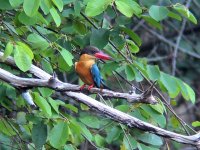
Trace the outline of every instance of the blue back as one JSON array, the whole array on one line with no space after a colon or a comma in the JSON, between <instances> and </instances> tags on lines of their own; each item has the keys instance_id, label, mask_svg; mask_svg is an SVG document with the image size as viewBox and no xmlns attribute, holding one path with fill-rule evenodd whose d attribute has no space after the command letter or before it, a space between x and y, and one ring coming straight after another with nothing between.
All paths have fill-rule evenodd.
<instances>
[{"instance_id":1,"label":"blue back","mask_svg":"<svg viewBox=\"0 0 200 150\"><path fill-rule=\"evenodd\" d=\"M96 87L100 88L102 81L103 83L102 79L98 66L95 64L93 64L91 68L91 71L95 85Z\"/></svg>"}]
</instances>

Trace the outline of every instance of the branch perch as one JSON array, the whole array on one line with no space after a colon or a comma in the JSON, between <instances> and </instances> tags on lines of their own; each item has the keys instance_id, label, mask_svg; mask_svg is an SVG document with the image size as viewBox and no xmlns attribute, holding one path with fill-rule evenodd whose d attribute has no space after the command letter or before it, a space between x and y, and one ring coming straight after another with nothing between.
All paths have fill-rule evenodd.
<instances>
[{"instance_id":1,"label":"branch perch","mask_svg":"<svg viewBox=\"0 0 200 150\"><path fill-rule=\"evenodd\" d=\"M42 79L30 78L22 78L14 75L0 68L0 79L4 80L5 81L18 88L24 88L43 87L47 87L55 90L60 92L67 91L80 91L80 86L72 84L62 82L56 78L54 78L50 75L39 68L33 65L31 65L31 67L29 71L37 77L41 78ZM117 92L105 89L93 88L88 92L93 93L98 93L105 97L114 98L118 98L127 99L127 101L132 103L137 102L144 103L153 104L157 103L157 100L154 98L149 99L150 93L141 94L131 93L133 94ZM16 67L15 63L12 57L8 57L5 61L6 64L11 65ZM4 53L0 52L0 62L1 62L3 54ZM41 73L42 71L42 75Z\"/></svg>"},{"instance_id":2,"label":"branch perch","mask_svg":"<svg viewBox=\"0 0 200 150\"><path fill-rule=\"evenodd\" d=\"M76 85L71 84L62 82L60 80L52 78L48 79L44 79L26 78L22 78L14 75L7 71L0 68L0 79L6 82L11 84L13 86L20 89L27 89L35 87L47 87L55 90L60 92L69 91L79 91L80 89L80 87ZM121 98L126 99L130 102L138 102L149 103L153 104L158 102L154 99L149 99L152 101L149 101L148 97L144 96L147 94L133 94L116 92L104 89L103 90L96 88L94 88L90 90L90 92L95 93L99 93L103 96L106 97L117 98Z\"/></svg>"},{"instance_id":3,"label":"branch perch","mask_svg":"<svg viewBox=\"0 0 200 150\"><path fill-rule=\"evenodd\" d=\"M197 147L200 148L200 133L190 136L183 135L169 131L163 129L140 120L127 114L115 109L105 105L86 95L85 94L72 91L68 91L62 90L64 91L55 88L56 91L60 91L67 96L68 96L80 102L85 104L91 108L94 109L116 121L126 125L132 128L133 127L137 128L141 130L150 132L163 137L171 139L180 143L189 144ZM2 69L1 68L0 72L0 78L5 81L12 84L13 86L17 87L22 86L23 88L23 85L18 83L21 80L23 80L24 85L25 88L27 85L31 86L31 83L33 87L35 84L33 85L33 82L29 83L30 84L26 83L30 80L18 77ZM41 79L35 79L35 81L39 81L41 82L37 85L44 84L50 85L46 83L48 83L51 79L53 77L39 68L33 65L32 66L29 71ZM15 79L17 80L14 84L9 81ZM63 84L61 86L65 87L62 82L58 80L59 84ZM10 77L4 77L2 76L7 75ZM15 65L13 64L9 63L11 64L9 65ZM3 73L5 75L1 75ZM11 58L12 57L8 58L11 59Z\"/></svg>"}]
</instances>

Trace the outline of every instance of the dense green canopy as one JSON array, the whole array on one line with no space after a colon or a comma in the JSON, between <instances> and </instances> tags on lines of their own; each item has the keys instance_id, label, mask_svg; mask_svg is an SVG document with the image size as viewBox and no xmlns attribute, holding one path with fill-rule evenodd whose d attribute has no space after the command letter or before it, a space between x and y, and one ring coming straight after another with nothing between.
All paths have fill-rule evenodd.
<instances>
[{"instance_id":1,"label":"dense green canopy","mask_svg":"<svg viewBox=\"0 0 200 150\"><path fill-rule=\"evenodd\" d=\"M200 2L196 0L181 1L173 0L0 0L0 51L5 54L1 58L0 68L4 69L17 76L31 78L35 76L28 71L33 64L50 74L56 73L59 79L67 83L82 84L74 70L74 63L78 60L81 49L89 45L97 47L114 58L114 61L109 61L105 63L98 62L101 73L107 84L114 91L143 93L154 83L156 89L150 88L158 103L154 105L138 103L130 103L120 98L109 98L103 99L97 94L91 94L90 96L109 106L142 120L165 129L183 134L189 133L194 134L193 130L189 127L192 123L196 127L200 126L200 122L194 121L200 119L194 115L195 111L191 111L192 115L187 112L186 108L195 108L196 99L199 95L198 89L199 67L199 60L200 56L198 34L200 29L197 21L199 17ZM156 150L170 146L175 149L180 149L182 145L166 140L159 136L120 124L91 109L87 106L76 102L73 98L67 97L56 91L45 87L37 87L29 89L32 98L37 107L30 106L22 95L24 89L16 89L8 83L0 80L0 149L63 149L67 150L82 149L114 149L129 150L133 149L146 150ZM187 125L181 118L181 114L177 116L171 106L178 108L178 113L186 114ZM11 66L5 62L9 56L13 57L16 67Z\"/></svg>"}]
</instances>

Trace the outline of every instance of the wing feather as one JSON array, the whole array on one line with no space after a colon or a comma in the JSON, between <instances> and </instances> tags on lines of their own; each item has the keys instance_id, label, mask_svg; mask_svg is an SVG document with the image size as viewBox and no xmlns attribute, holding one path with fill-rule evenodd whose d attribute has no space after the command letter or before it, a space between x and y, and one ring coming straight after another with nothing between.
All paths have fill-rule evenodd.
<instances>
[{"instance_id":1,"label":"wing feather","mask_svg":"<svg viewBox=\"0 0 200 150\"><path fill-rule=\"evenodd\" d=\"M102 80L102 79L98 66L95 64L93 64L91 68L91 73L96 87L100 88Z\"/></svg>"}]
</instances>

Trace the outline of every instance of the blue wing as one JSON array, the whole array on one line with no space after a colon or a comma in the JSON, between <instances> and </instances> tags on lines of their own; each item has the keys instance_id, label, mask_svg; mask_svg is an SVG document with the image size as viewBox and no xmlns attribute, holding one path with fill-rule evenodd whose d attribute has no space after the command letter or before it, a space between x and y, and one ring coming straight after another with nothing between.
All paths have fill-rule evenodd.
<instances>
[{"instance_id":1,"label":"blue wing","mask_svg":"<svg viewBox=\"0 0 200 150\"><path fill-rule=\"evenodd\" d=\"M95 64L93 64L91 68L91 73L96 87L100 88L101 83L103 82L102 79L98 66Z\"/></svg>"}]
</instances>

